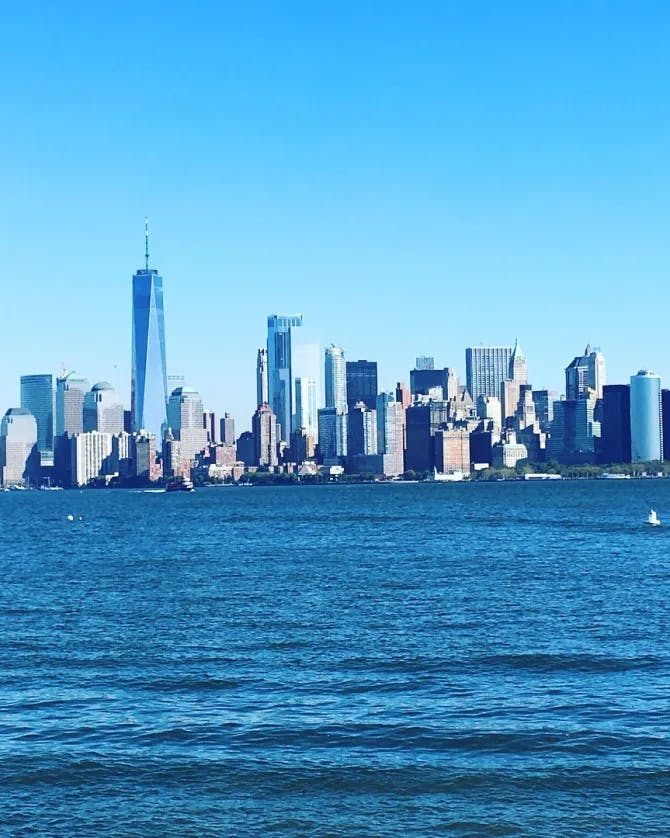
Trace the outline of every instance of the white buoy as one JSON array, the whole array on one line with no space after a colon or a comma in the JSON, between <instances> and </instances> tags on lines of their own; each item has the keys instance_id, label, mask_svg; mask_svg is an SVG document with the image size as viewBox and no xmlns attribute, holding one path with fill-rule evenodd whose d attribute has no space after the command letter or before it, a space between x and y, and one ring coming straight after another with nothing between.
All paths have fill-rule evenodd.
<instances>
[{"instance_id":1,"label":"white buoy","mask_svg":"<svg viewBox=\"0 0 670 838\"><path fill-rule=\"evenodd\" d=\"M68 514L67 516L67 520L70 521L74 521L74 516L72 514Z\"/></svg>"}]
</instances>

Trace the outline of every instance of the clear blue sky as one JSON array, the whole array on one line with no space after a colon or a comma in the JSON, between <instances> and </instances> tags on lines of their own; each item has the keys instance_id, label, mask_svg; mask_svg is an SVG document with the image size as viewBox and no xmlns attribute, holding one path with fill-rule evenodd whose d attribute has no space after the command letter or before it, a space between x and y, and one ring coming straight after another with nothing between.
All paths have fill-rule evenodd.
<instances>
[{"instance_id":1,"label":"clear blue sky","mask_svg":"<svg viewBox=\"0 0 670 838\"><path fill-rule=\"evenodd\" d=\"M670 6L660 2L434 2L82 3L5 3L0 28L0 275L3 347L0 369L0 408L17 403L19 374L58 370L61 362L94 380L110 379L127 398L130 372L130 279L142 262L144 215L151 217L153 263L165 277L168 368L200 390L208 407L232 412L243 429L255 404L255 349L264 343L267 313L302 312L310 339L342 344L349 358L377 359L383 387L407 379L416 354L429 354L463 374L465 345L522 341L533 385L563 388L563 367L591 341L607 355L609 382L624 381L641 366L653 367L670 387L670 338L667 323L670 217Z\"/></svg>"}]
</instances>

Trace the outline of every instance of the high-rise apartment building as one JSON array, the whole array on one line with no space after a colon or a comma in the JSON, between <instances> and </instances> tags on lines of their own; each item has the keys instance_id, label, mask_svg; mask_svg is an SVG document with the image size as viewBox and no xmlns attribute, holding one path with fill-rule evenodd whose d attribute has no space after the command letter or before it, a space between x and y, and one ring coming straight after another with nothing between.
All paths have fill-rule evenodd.
<instances>
[{"instance_id":1,"label":"high-rise apartment building","mask_svg":"<svg viewBox=\"0 0 670 838\"><path fill-rule=\"evenodd\" d=\"M481 347L466 347L466 383L467 389L475 405L480 395L501 398L501 383L510 377L510 362L514 351L513 347Z\"/></svg>"},{"instance_id":2,"label":"high-rise apartment building","mask_svg":"<svg viewBox=\"0 0 670 838\"><path fill-rule=\"evenodd\" d=\"M254 461L257 466L271 468L278 465L278 434L276 417L270 408L266 403L258 406L252 418L252 428L254 447Z\"/></svg>"},{"instance_id":3,"label":"high-rise apartment building","mask_svg":"<svg viewBox=\"0 0 670 838\"><path fill-rule=\"evenodd\" d=\"M149 267L148 231L145 226L145 267L134 273L132 281L132 346L131 401L132 426L134 431L145 430L155 436L157 447L161 448L163 432L166 425L166 409L168 396L167 383L163 285L163 280L156 270Z\"/></svg>"},{"instance_id":4,"label":"high-rise apartment building","mask_svg":"<svg viewBox=\"0 0 670 838\"><path fill-rule=\"evenodd\" d=\"M83 432L97 431L101 433L116 434L124 432L124 408L113 386L107 382L97 382L85 396L83 404Z\"/></svg>"},{"instance_id":5,"label":"high-rise apartment building","mask_svg":"<svg viewBox=\"0 0 670 838\"><path fill-rule=\"evenodd\" d=\"M268 353L267 349L259 348L257 355L256 380L257 380L257 405L269 404L269 388L268 365Z\"/></svg>"},{"instance_id":6,"label":"high-rise apartment building","mask_svg":"<svg viewBox=\"0 0 670 838\"><path fill-rule=\"evenodd\" d=\"M605 381L605 360L603 354L587 345L583 355L575 357L565 370L566 384L566 400L576 400L587 395L588 391L593 391L598 399L602 398Z\"/></svg>"},{"instance_id":7,"label":"high-rise apartment building","mask_svg":"<svg viewBox=\"0 0 670 838\"><path fill-rule=\"evenodd\" d=\"M292 428L293 402L293 390L291 348L291 329L302 326L302 315L269 315L267 320L268 332L267 340L269 405L281 429L281 439L289 443Z\"/></svg>"},{"instance_id":8,"label":"high-rise apartment building","mask_svg":"<svg viewBox=\"0 0 670 838\"><path fill-rule=\"evenodd\" d=\"M37 432L38 436L37 443L38 449L41 454L53 454L54 418L54 399L53 378L51 374L21 375L20 384L20 393L21 407L26 409L34 416L37 423Z\"/></svg>"},{"instance_id":9,"label":"high-rise apartment building","mask_svg":"<svg viewBox=\"0 0 670 838\"><path fill-rule=\"evenodd\" d=\"M317 382L315 378L311 377L295 378L295 400L296 404L295 421L295 429L305 429L315 445L318 441L317 387Z\"/></svg>"},{"instance_id":10,"label":"high-rise apartment building","mask_svg":"<svg viewBox=\"0 0 670 838\"><path fill-rule=\"evenodd\" d=\"M346 361L346 391L347 403L349 411L359 402L363 402L368 409L372 410L376 409L376 399L378 390L377 379L377 362L370 362L366 360Z\"/></svg>"},{"instance_id":11,"label":"high-rise apartment building","mask_svg":"<svg viewBox=\"0 0 670 838\"><path fill-rule=\"evenodd\" d=\"M396 476L404 473L405 410L400 402L397 401L393 392L379 394L376 401L377 433L377 449L382 458L383 473L389 476Z\"/></svg>"},{"instance_id":12,"label":"high-rise apartment building","mask_svg":"<svg viewBox=\"0 0 670 838\"><path fill-rule=\"evenodd\" d=\"M331 344L325 351L325 408L332 408L342 412L347 410L347 382L346 365L342 348Z\"/></svg>"},{"instance_id":13,"label":"high-rise apartment building","mask_svg":"<svg viewBox=\"0 0 670 838\"><path fill-rule=\"evenodd\" d=\"M631 458L633 462L642 462L662 459L663 446L661 412L661 384L659 376L650 370L641 370L635 375L631 376L630 385Z\"/></svg>"},{"instance_id":14,"label":"high-rise apartment building","mask_svg":"<svg viewBox=\"0 0 670 838\"><path fill-rule=\"evenodd\" d=\"M37 443L38 439L37 423L34 416L25 408L10 408L5 414L0 424L0 480L3 488L13 485L24 485L38 482L40 470L40 461Z\"/></svg>"}]
</instances>

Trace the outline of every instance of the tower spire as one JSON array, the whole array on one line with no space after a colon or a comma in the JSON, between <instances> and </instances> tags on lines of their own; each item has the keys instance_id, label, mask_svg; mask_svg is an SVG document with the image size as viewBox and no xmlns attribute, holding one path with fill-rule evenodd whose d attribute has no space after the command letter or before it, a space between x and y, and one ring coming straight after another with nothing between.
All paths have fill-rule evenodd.
<instances>
[{"instance_id":1,"label":"tower spire","mask_svg":"<svg viewBox=\"0 0 670 838\"><path fill-rule=\"evenodd\" d=\"M145 266L148 273L149 267L149 240L148 219L149 218L145 217Z\"/></svg>"}]
</instances>

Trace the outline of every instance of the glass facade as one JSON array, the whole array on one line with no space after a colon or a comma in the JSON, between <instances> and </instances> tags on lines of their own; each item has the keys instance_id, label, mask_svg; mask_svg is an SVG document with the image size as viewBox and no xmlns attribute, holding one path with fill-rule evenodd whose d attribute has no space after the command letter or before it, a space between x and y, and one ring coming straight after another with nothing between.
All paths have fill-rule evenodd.
<instances>
[{"instance_id":1,"label":"glass facade","mask_svg":"<svg viewBox=\"0 0 670 838\"><path fill-rule=\"evenodd\" d=\"M167 383L163 292L163 280L154 269L141 269L134 274L132 285L132 354L131 401L132 427L134 431L145 430L155 435L157 448L162 447L162 438L167 418Z\"/></svg>"},{"instance_id":2,"label":"glass facade","mask_svg":"<svg viewBox=\"0 0 670 838\"><path fill-rule=\"evenodd\" d=\"M20 407L27 409L34 416L37 423L37 445L40 453L53 452L54 416L54 400L53 379L51 374L23 375L20 380Z\"/></svg>"},{"instance_id":3,"label":"glass facade","mask_svg":"<svg viewBox=\"0 0 670 838\"><path fill-rule=\"evenodd\" d=\"M378 389L377 384L377 363L364 360L346 361L346 392L349 411L359 402L363 402L371 410L376 409L376 401Z\"/></svg>"},{"instance_id":4,"label":"glass facade","mask_svg":"<svg viewBox=\"0 0 670 838\"><path fill-rule=\"evenodd\" d=\"M267 322L268 328L267 348L268 362L269 403L277 421L281 426L281 440L289 441L292 428L291 422L293 411L292 372L291 357L291 328L302 326L302 315L287 316L270 315Z\"/></svg>"}]
</instances>

